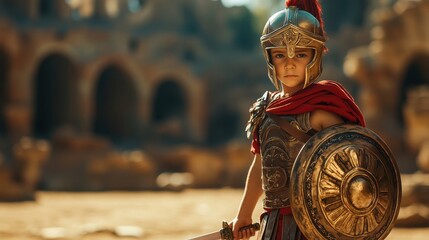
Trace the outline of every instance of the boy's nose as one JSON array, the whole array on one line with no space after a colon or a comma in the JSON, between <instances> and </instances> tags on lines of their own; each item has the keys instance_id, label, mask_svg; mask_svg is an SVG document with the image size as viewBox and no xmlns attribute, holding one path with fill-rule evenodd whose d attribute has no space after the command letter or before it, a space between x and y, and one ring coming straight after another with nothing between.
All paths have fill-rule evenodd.
<instances>
[{"instance_id":1,"label":"boy's nose","mask_svg":"<svg viewBox=\"0 0 429 240\"><path fill-rule=\"evenodd\" d=\"M290 58L289 60L286 60L285 67L287 69L294 69L295 67L294 63L293 62Z\"/></svg>"}]
</instances>

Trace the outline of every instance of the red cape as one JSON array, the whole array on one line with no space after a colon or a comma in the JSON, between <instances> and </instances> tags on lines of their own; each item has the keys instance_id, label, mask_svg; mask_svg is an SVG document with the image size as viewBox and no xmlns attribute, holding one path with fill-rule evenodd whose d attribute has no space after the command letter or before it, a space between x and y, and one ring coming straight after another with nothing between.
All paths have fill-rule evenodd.
<instances>
[{"instance_id":1,"label":"red cape","mask_svg":"<svg viewBox=\"0 0 429 240\"><path fill-rule=\"evenodd\" d=\"M336 82L325 80L317 83L314 83L302 90L289 97L275 100L268 104L265 112L277 115L291 115L302 114L306 112L310 112L316 110L323 110L337 114L348 122L358 124L365 127L365 121L359 108L354 101L353 97L345 90L343 86ZM260 153L260 146L257 134L254 134L252 143L251 152L254 153Z\"/></svg>"}]
</instances>

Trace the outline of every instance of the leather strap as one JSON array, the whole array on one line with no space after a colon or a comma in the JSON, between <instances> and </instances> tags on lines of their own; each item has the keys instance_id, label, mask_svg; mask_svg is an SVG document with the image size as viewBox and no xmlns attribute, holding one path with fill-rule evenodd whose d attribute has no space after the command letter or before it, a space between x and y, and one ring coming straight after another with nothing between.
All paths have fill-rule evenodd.
<instances>
[{"instance_id":1,"label":"leather strap","mask_svg":"<svg viewBox=\"0 0 429 240\"><path fill-rule=\"evenodd\" d=\"M291 230L290 226L292 221L292 216L290 215L283 215L282 228L282 240L295 240L295 239L290 237L291 235Z\"/></svg>"},{"instance_id":2,"label":"leather strap","mask_svg":"<svg viewBox=\"0 0 429 240\"><path fill-rule=\"evenodd\" d=\"M290 226L289 224L290 232L289 238L290 240L294 240L296 239L297 225L295 220L293 219L292 220ZM291 218L294 218L292 217L291 215Z\"/></svg>"},{"instance_id":3,"label":"leather strap","mask_svg":"<svg viewBox=\"0 0 429 240\"><path fill-rule=\"evenodd\" d=\"M264 235L265 235L265 231L267 223L268 217L268 213L264 213L261 215L260 226L260 230L257 237L257 240L262 240Z\"/></svg>"},{"instance_id":4,"label":"leather strap","mask_svg":"<svg viewBox=\"0 0 429 240\"><path fill-rule=\"evenodd\" d=\"M309 140L311 136L300 130L292 126L289 121L286 120L281 118L280 116L271 114L268 114L268 116L274 120L283 130L287 132L294 137L300 141L304 143L305 143Z\"/></svg>"},{"instance_id":5,"label":"leather strap","mask_svg":"<svg viewBox=\"0 0 429 240\"><path fill-rule=\"evenodd\" d=\"M274 209L268 213L268 217L266 225L266 228L264 233L263 240L275 240L278 226L279 213L279 209Z\"/></svg>"}]
</instances>

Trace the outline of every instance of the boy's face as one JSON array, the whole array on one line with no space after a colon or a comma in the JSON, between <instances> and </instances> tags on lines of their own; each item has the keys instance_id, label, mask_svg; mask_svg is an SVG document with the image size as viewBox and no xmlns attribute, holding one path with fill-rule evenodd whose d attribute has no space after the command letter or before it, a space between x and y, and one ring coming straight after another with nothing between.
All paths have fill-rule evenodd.
<instances>
[{"instance_id":1,"label":"boy's face","mask_svg":"<svg viewBox=\"0 0 429 240\"><path fill-rule=\"evenodd\" d=\"M302 48L295 48L295 55L292 59L288 57L286 48L274 48L270 50L270 55L272 63L275 67L277 80L280 80L283 86L283 93L292 93L303 88L305 81L305 72L306 66L310 63L313 58L314 51L310 49Z\"/></svg>"}]
</instances>

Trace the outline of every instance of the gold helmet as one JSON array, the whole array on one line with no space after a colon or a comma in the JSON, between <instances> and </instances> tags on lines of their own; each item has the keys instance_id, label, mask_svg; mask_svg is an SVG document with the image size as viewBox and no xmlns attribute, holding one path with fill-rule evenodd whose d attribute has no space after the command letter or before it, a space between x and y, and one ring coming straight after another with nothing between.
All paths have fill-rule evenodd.
<instances>
[{"instance_id":1,"label":"gold helmet","mask_svg":"<svg viewBox=\"0 0 429 240\"><path fill-rule=\"evenodd\" d=\"M323 29L317 19L307 11L301 10L294 6L290 6L272 15L267 22L264 28L260 39L264 54L264 56L268 66L268 76L276 88L276 89L280 90L281 84L276 75L275 67L272 63L270 57L270 49L277 48L287 48L288 58L293 58L295 54L295 48L308 48L314 50L314 55L312 61L306 66L304 88L317 79L320 75L322 71L322 55L325 49L325 39Z\"/></svg>"}]
</instances>

